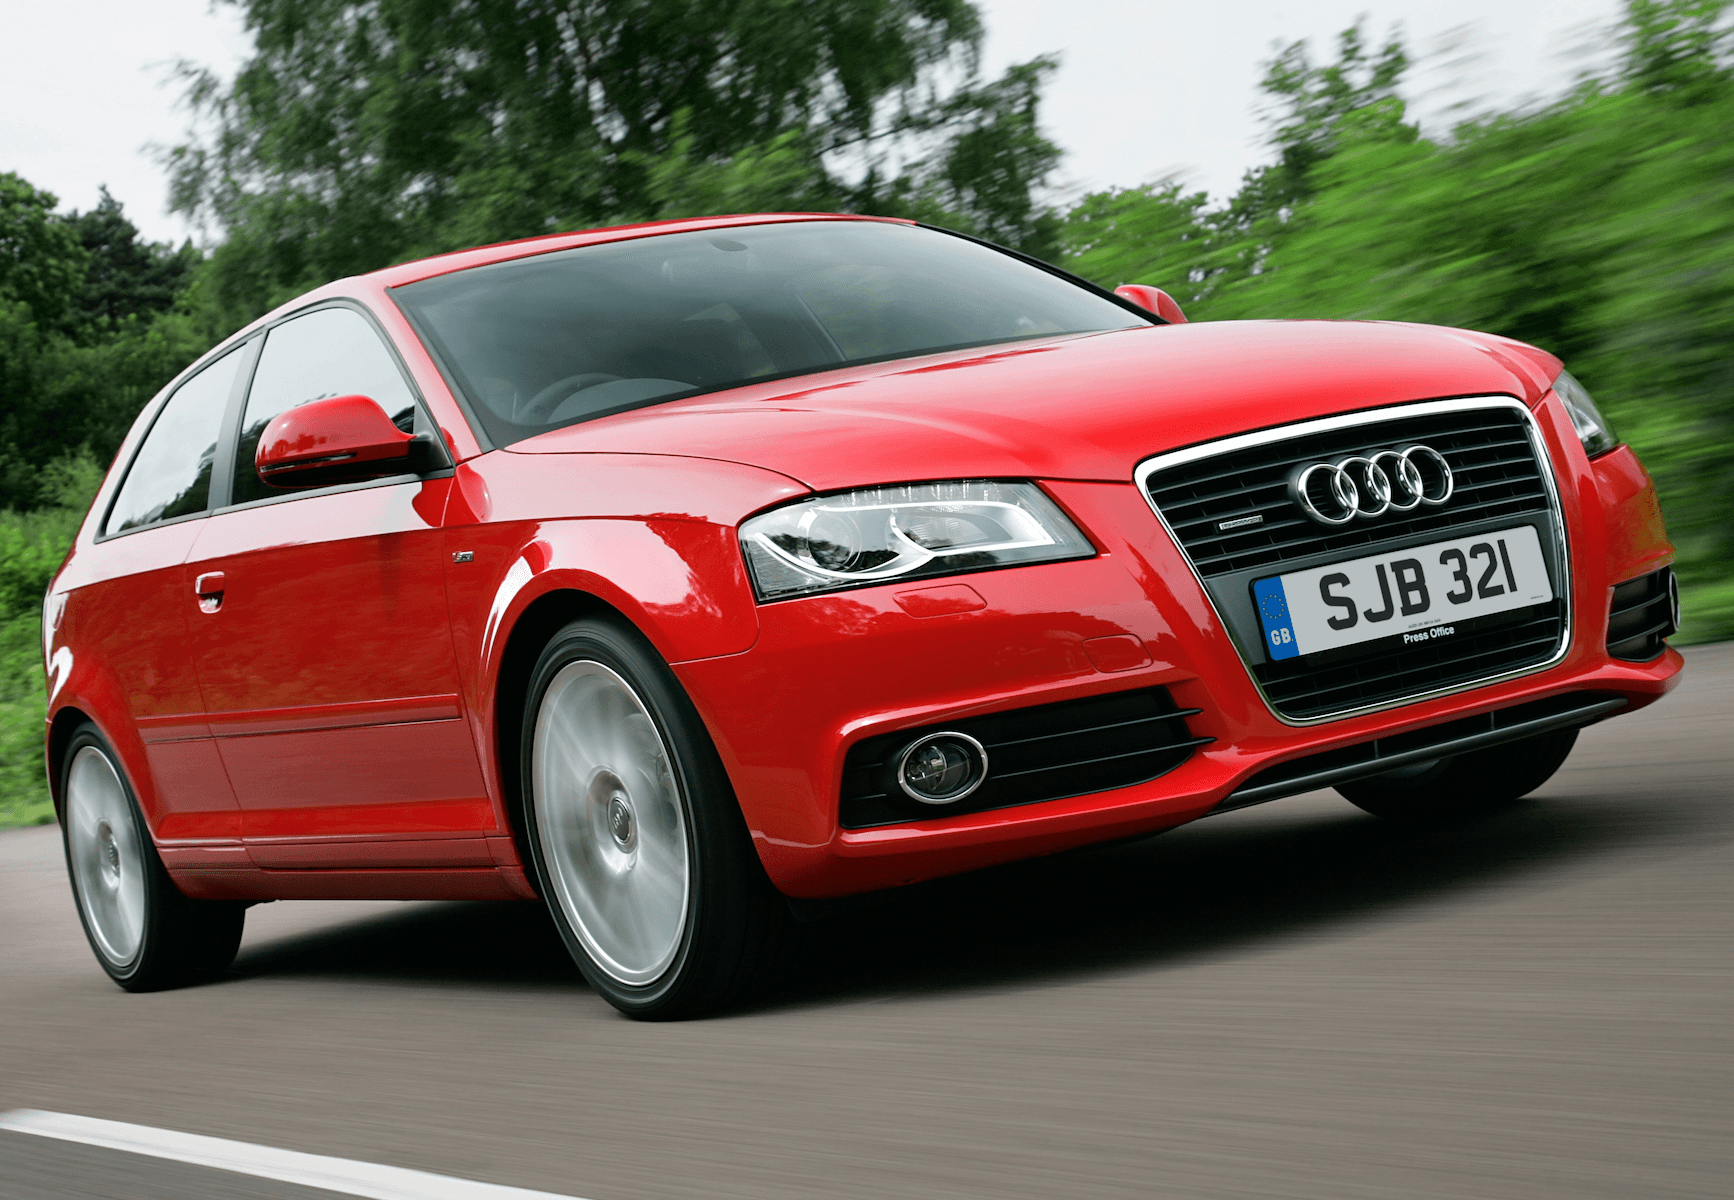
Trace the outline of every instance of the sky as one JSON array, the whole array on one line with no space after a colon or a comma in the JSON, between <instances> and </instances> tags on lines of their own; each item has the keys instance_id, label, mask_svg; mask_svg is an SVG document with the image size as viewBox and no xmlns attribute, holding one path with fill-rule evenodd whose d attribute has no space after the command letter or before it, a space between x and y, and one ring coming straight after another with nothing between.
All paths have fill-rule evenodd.
<instances>
[{"instance_id":1,"label":"sky","mask_svg":"<svg viewBox=\"0 0 1734 1200\"><path fill-rule=\"evenodd\" d=\"M1235 190L1243 171L1267 159L1257 115L1257 82L1276 45L1309 38L1317 59L1329 58L1335 35L1364 13L1376 39L1398 23L1418 64L1405 90L1427 129L1448 128L1454 114L1558 94L1597 59L1595 34L1616 19L1617 0L1068 0L979 0L988 32L983 65L989 73L1047 52L1060 54L1062 64L1045 94L1042 123L1068 153L1054 182L1056 199L1173 176L1221 198ZM158 241L209 237L167 211L166 178L149 149L182 141L188 122L172 67L182 59L228 75L250 47L235 7L198 0L0 0L0 43L7 51L0 77L0 171L13 171L59 197L63 208L90 209L104 183L147 237Z\"/></svg>"}]
</instances>

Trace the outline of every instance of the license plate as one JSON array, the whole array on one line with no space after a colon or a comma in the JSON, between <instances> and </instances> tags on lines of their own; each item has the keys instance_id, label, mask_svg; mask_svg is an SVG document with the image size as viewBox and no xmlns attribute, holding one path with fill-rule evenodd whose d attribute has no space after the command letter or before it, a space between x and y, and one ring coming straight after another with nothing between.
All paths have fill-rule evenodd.
<instances>
[{"instance_id":1,"label":"license plate","mask_svg":"<svg viewBox=\"0 0 1734 1200\"><path fill-rule=\"evenodd\" d=\"M1460 622L1552 600L1553 593L1538 536L1532 526L1524 525L1500 531L1433 543L1258 580L1253 585L1254 597L1264 629L1269 657L1279 660L1401 635L1403 644L1412 645L1454 636Z\"/></svg>"}]
</instances>

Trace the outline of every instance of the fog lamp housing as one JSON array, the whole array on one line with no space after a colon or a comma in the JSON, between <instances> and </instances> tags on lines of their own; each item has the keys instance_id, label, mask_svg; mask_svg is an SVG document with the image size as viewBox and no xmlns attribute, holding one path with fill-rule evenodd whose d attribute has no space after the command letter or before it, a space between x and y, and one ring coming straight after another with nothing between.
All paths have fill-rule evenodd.
<instances>
[{"instance_id":1,"label":"fog lamp housing","mask_svg":"<svg viewBox=\"0 0 1734 1200\"><path fill-rule=\"evenodd\" d=\"M954 731L943 731L925 735L909 743L893 760L897 785L904 795L921 804L938 807L955 803L974 793L986 778L989 759L981 743L969 735Z\"/></svg>"}]
</instances>

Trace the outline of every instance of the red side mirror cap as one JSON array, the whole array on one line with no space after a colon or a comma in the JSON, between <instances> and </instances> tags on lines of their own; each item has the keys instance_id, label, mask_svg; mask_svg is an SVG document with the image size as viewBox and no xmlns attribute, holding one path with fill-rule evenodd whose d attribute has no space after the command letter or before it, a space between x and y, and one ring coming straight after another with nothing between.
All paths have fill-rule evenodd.
<instances>
[{"instance_id":1,"label":"red side mirror cap","mask_svg":"<svg viewBox=\"0 0 1734 1200\"><path fill-rule=\"evenodd\" d=\"M1147 285L1124 284L1114 289L1115 294L1124 298L1157 315L1170 324L1187 323L1187 319L1178 303L1167 293L1161 289Z\"/></svg>"},{"instance_id":2,"label":"red side mirror cap","mask_svg":"<svg viewBox=\"0 0 1734 1200\"><path fill-rule=\"evenodd\" d=\"M260 480L276 488L311 488L396 474L410 470L412 436L397 428L378 403L366 396L353 394L310 401L287 410L272 419L260 437L254 463Z\"/></svg>"}]
</instances>

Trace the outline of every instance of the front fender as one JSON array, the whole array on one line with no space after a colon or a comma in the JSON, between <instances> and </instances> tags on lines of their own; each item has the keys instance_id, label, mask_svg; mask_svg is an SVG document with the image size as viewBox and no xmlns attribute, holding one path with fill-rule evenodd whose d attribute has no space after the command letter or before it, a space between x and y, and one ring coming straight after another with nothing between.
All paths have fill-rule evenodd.
<instances>
[{"instance_id":1,"label":"front fender","mask_svg":"<svg viewBox=\"0 0 1734 1200\"><path fill-rule=\"evenodd\" d=\"M488 547L488 558L505 563L485 600L471 589L468 581L453 583L454 621L461 657L470 658L484 678L496 673L505 642L525 612L539 600L556 592L583 593L621 612L670 663L735 654L750 648L758 633L756 607L732 528L697 521L595 519L535 522L522 537L506 537L504 554L497 545ZM453 578L484 558L479 548L472 559L452 565ZM475 537L456 537L469 546Z\"/></svg>"},{"instance_id":2,"label":"front fender","mask_svg":"<svg viewBox=\"0 0 1734 1200\"><path fill-rule=\"evenodd\" d=\"M736 653L752 645L757 629L756 607L734 532L741 520L759 509L808 492L804 486L780 474L738 464L673 456L608 454L530 455L497 452L460 465L444 522L448 549L447 586L459 664L478 685L495 677L504 641L521 615L538 597L563 589L594 595L627 616L670 662Z\"/></svg>"},{"instance_id":3,"label":"front fender","mask_svg":"<svg viewBox=\"0 0 1734 1200\"><path fill-rule=\"evenodd\" d=\"M598 603L614 609L646 636L665 660L674 663L739 654L758 639L758 612L737 542L736 527L751 512L809 492L803 485L776 473L732 463L670 456L597 454L526 455L496 452L459 465L444 522L446 584L455 649L475 734L490 785L508 822L513 770L499 758L514 719L512 690L526 682L528 667L553 629L544 627L551 614L561 620Z\"/></svg>"}]
</instances>

